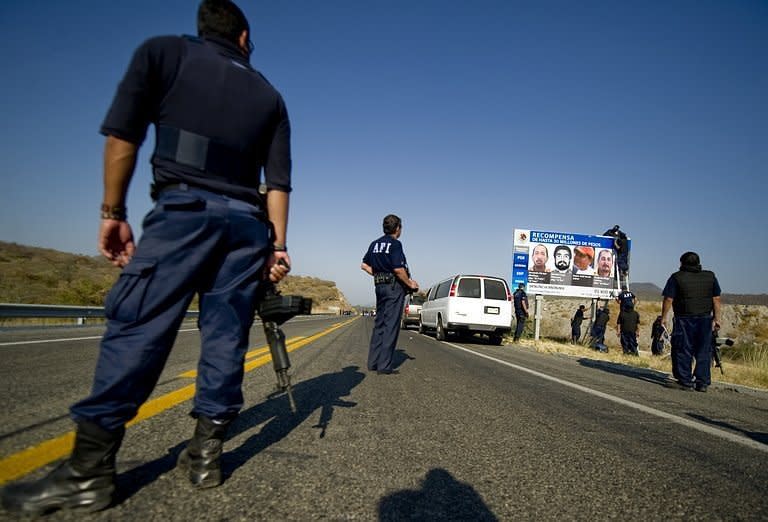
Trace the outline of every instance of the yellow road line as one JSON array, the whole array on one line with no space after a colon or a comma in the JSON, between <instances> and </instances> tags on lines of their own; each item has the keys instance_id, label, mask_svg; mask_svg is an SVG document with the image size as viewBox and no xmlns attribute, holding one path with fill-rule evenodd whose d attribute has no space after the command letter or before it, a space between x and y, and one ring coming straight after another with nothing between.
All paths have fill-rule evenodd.
<instances>
[{"instance_id":1,"label":"yellow road line","mask_svg":"<svg viewBox=\"0 0 768 522\"><path fill-rule=\"evenodd\" d=\"M247 360L264 354L269 351L269 345L265 345L254 349L246 353L245 358ZM183 378L196 378L197 374L197 370L191 370L180 374L179 373L178 377ZM287 347L296 342L305 338L304 336L298 336L287 340L286 343Z\"/></svg>"},{"instance_id":2,"label":"yellow road line","mask_svg":"<svg viewBox=\"0 0 768 522\"><path fill-rule=\"evenodd\" d=\"M70 454L73 447L75 432L71 431L62 435L16 453L0 460L0 485L25 475L56 460L64 457ZM195 391L195 385L191 384L148 401L140 407L135 418L125 425L128 427L154 416L194 397ZM296 337L287 342L287 351L290 352L307 345L324 336L350 323L353 319L335 325L310 337ZM244 368L246 373L268 363L272 359L269 354L257 357L268 351L268 347L261 347L249 352L248 358L256 358L252 361L245 363ZM180 376L188 376L189 372L185 372Z\"/></svg>"}]
</instances>

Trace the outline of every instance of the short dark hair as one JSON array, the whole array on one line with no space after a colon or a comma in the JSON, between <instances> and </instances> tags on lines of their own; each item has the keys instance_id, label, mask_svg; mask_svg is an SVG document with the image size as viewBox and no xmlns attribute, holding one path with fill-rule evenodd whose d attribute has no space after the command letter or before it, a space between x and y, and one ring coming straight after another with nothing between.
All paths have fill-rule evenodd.
<instances>
[{"instance_id":1,"label":"short dark hair","mask_svg":"<svg viewBox=\"0 0 768 522\"><path fill-rule=\"evenodd\" d=\"M249 24L244 14L236 4L229 0L203 0L200 4L198 11L197 20L198 36L214 35L222 37L234 43L238 43L238 39L244 30L250 34Z\"/></svg>"},{"instance_id":2,"label":"short dark hair","mask_svg":"<svg viewBox=\"0 0 768 522\"><path fill-rule=\"evenodd\" d=\"M568 253L569 257L572 257L573 255L571 251L570 247L569 247L565 245L558 245L554 250L554 254L553 254L556 258L558 251L562 250L566 250Z\"/></svg>"},{"instance_id":3,"label":"short dark hair","mask_svg":"<svg viewBox=\"0 0 768 522\"><path fill-rule=\"evenodd\" d=\"M383 232L386 234L394 234L401 225L401 219L397 216L393 214L388 214L383 220Z\"/></svg>"},{"instance_id":4,"label":"short dark hair","mask_svg":"<svg viewBox=\"0 0 768 522\"><path fill-rule=\"evenodd\" d=\"M698 254L692 251L688 251L681 255L680 259L680 263L682 266L693 267L700 267L700 259Z\"/></svg>"}]
</instances>

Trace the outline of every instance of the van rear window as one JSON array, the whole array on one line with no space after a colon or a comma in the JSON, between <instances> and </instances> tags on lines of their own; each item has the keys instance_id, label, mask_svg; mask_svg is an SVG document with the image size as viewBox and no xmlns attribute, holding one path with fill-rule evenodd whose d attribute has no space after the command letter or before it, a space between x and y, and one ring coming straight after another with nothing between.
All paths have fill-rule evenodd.
<instances>
[{"instance_id":1,"label":"van rear window","mask_svg":"<svg viewBox=\"0 0 768 522\"><path fill-rule=\"evenodd\" d=\"M507 300L507 295L506 286L503 281L486 279L484 282L485 290L485 299L502 300Z\"/></svg>"},{"instance_id":2,"label":"van rear window","mask_svg":"<svg viewBox=\"0 0 768 522\"><path fill-rule=\"evenodd\" d=\"M477 278L461 278L456 293L456 297L477 298L481 298L481 293L480 280Z\"/></svg>"},{"instance_id":3,"label":"van rear window","mask_svg":"<svg viewBox=\"0 0 768 522\"><path fill-rule=\"evenodd\" d=\"M411 303L418 305L422 305L423 304L425 300L423 296L419 295L413 295L411 298Z\"/></svg>"}]
</instances>

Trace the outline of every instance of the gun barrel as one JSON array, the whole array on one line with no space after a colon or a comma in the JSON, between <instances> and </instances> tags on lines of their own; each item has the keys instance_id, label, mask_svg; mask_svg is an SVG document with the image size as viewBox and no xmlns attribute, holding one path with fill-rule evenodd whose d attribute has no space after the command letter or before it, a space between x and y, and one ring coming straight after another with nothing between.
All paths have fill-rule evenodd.
<instances>
[{"instance_id":1,"label":"gun barrel","mask_svg":"<svg viewBox=\"0 0 768 522\"><path fill-rule=\"evenodd\" d=\"M290 376L286 370L281 370L277 372L278 385L281 389L285 391L289 401L289 405L292 412L295 413L297 412L297 408L292 394L291 382L290 381Z\"/></svg>"},{"instance_id":2,"label":"gun barrel","mask_svg":"<svg viewBox=\"0 0 768 522\"><path fill-rule=\"evenodd\" d=\"M290 378L288 371L291 366L287 351L284 333L275 321L264 321L263 326L269 346L274 369L277 379L277 388L281 391L285 391L288 397L290 408L293 413L297 411L295 402L292 393Z\"/></svg>"}]
</instances>

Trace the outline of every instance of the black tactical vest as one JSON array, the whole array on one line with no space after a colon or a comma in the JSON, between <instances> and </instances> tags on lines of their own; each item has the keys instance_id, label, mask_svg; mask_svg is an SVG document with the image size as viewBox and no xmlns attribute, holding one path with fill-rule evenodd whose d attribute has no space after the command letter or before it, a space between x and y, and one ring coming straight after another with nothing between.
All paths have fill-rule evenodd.
<instances>
[{"instance_id":1,"label":"black tactical vest","mask_svg":"<svg viewBox=\"0 0 768 522\"><path fill-rule=\"evenodd\" d=\"M258 199L259 174L265 163L272 129L277 123L275 119L278 94L263 77L249 66L225 56L211 44L194 37L185 37L185 54L180 64L174 84L162 100L156 127L157 137L156 147L152 162L155 167L155 182L161 185L180 181L244 199Z\"/></svg>"},{"instance_id":2,"label":"black tactical vest","mask_svg":"<svg viewBox=\"0 0 768 522\"><path fill-rule=\"evenodd\" d=\"M677 294L673 301L673 308L675 316L693 316L710 315L713 311L713 292L715 277L714 273L710 271L691 272L681 270L672 275L677 284L678 288Z\"/></svg>"}]
</instances>

